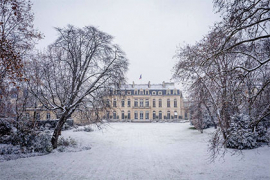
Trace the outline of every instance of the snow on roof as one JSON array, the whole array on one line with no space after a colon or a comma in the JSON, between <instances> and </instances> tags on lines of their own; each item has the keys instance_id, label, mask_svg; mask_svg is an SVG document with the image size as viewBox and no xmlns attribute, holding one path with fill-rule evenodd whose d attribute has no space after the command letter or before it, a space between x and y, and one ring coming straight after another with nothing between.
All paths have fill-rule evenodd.
<instances>
[{"instance_id":1,"label":"snow on roof","mask_svg":"<svg viewBox=\"0 0 270 180\"><path fill-rule=\"evenodd\" d=\"M145 84L130 84L122 85L121 89L174 89L176 88L174 84L175 83L168 82L164 82L161 84L149 84L151 83Z\"/></svg>"}]
</instances>

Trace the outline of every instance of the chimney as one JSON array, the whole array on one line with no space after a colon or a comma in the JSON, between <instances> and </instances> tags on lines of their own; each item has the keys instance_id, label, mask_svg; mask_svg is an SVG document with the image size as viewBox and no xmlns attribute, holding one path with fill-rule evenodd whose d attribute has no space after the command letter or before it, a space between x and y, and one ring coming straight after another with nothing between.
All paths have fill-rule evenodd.
<instances>
[{"instance_id":1,"label":"chimney","mask_svg":"<svg viewBox=\"0 0 270 180\"><path fill-rule=\"evenodd\" d=\"M151 87L150 82L149 80L148 84L148 88L150 88Z\"/></svg>"},{"instance_id":2,"label":"chimney","mask_svg":"<svg viewBox=\"0 0 270 180\"><path fill-rule=\"evenodd\" d=\"M133 80L132 87L133 89L135 85L134 81Z\"/></svg>"},{"instance_id":3,"label":"chimney","mask_svg":"<svg viewBox=\"0 0 270 180\"><path fill-rule=\"evenodd\" d=\"M165 88L165 82L163 80L162 85L162 87Z\"/></svg>"}]
</instances>

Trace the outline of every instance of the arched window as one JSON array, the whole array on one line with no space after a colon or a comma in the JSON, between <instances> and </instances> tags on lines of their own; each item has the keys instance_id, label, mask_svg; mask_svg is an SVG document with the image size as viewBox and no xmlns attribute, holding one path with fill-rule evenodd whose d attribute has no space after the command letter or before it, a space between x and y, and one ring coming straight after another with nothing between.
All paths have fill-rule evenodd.
<instances>
[{"instance_id":1,"label":"arched window","mask_svg":"<svg viewBox=\"0 0 270 180\"><path fill-rule=\"evenodd\" d=\"M162 107L162 99L159 99L159 107Z\"/></svg>"},{"instance_id":2,"label":"arched window","mask_svg":"<svg viewBox=\"0 0 270 180\"><path fill-rule=\"evenodd\" d=\"M153 107L156 107L156 101L157 100L153 99Z\"/></svg>"},{"instance_id":3,"label":"arched window","mask_svg":"<svg viewBox=\"0 0 270 180\"><path fill-rule=\"evenodd\" d=\"M162 119L162 111L159 111L159 119Z\"/></svg>"},{"instance_id":4,"label":"arched window","mask_svg":"<svg viewBox=\"0 0 270 180\"><path fill-rule=\"evenodd\" d=\"M167 107L170 107L170 99L167 99Z\"/></svg>"},{"instance_id":5,"label":"arched window","mask_svg":"<svg viewBox=\"0 0 270 180\"><path fill-rule=\"evenodd\" d=\"M130 99L128 99L128 100L127 104L128 102L127 106L130 107L131 105Z\"/></svg>"},{"instance_id":6,"label":"arched window","mask_svg":"<svg viewBox=\"0 0 270 180\"><path fill-rule=\"evenodd\" d=\"M116 119L116 111L113 111L113 119Z\"/></svg>"},{"instance_id":7,"label":"arched window","mask_svg":"<svg viewBox=\"0 0 270 180\"><path fill-rule=\"evenodd\" d=\"M117 107L117 102L115 98L113 101L113 107Z\"/></svg>"},{"instance_id":8,"label":"arched window","mask_svg":"<svg viewBox=\"0 0 270 180\"><path fill-rule=\"evenodd\" d=\"M130 115L130 111L128 111L128 117L126 118L131 119Z\"/></svg>"},{"instance_id":9,"label":"arched window","mask_svg":"<svg viewBox=\"0 0 270 180\"><path fill-rule=\"evenodd\" d=\"M167 111L167 119L170 119L170 111Z\"/></svg>"},{"instance_id":10,"label":"arched window","mask_svg":"<svg viewBox=\"0 0 270 180\"><path fill-rule=\"evenodd\" d=\"M174 99L174 106L176 109L177 105L177 99Z\"/></svg>"},{"instance_id":11,"label":"arched window","mask_svg":"<svg viewBox=\"0 0 270 180\"><path fill-rule=\"evenodd\" d=\"M124 115L124 111L121 111L121 119L125 119Z\"/></svg>"},{"instance_id":12,"label":"arched window","mask_svg":"<svg viewBox=\"0 0 270 180\"><path fill-rule=\"evenodd\" d=\"M125 107L125 100L123 98L121 101L121 106L124 107Z\"/></svg>"},{"instance_id":13,"label":"arched window","mask_svg":"<svg viewBox=\"0 0 270 180\"><path fill-rule=\"evenodd\" d=\"M134 113L134 119L138 119L138 112L136 110Z\"/></svg>"},{"instance_id":14,"label":"arched window","mask_svg":"<svg viewBox=\"0 0 270 180\"><path fill-rule=\"evenodd\" d=\"M149 111L146 111L145 115L145 119L149 119Z\"/></svg>"},{"instance_id":15,"label":"arched window","mask_svg":"<svg viewBox=\"0 0 270 180\"><path fill-rule=\"evenodd\" d=\"M177 119L177 115L178 115L176 110L175 112L174 110L174 119Z\"/></svg>"},{"instance_id":16,"label":"arched window","mask_svg":"<svg viewBox=\"0 0 270 180\"><path fill-rule=\"evenodd\" d=\"M143 119L143 111L140 111L140 119Z\"/></svg>"}]
</instances>

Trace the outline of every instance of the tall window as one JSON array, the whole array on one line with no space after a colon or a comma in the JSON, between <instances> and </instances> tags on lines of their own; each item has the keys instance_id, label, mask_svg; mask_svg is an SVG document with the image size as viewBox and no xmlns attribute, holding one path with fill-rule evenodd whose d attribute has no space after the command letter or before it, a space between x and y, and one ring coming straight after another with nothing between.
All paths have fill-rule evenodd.
<instances>
[{"instance_id":1,"label":"tall window","mask_svg":"<svg viewBox=\"0 0 270 180\"><path fill-rule=\"evenodd\" d=\"M167 107L170 107L170 99L167 99Z\"/></svg>"},{"instance_id":2,"label":"tall window","mask_svg":"<svg viewBox=\"0 0 270 180\"><path fill-rule=\"evenodd\" d=\"M145 102L145 107L149 107L149 99L146 99Z\"/></svg>"},{"instance_id":3,"label":"tall window","mask_svg":"<svg viewBox=\"0 0 270 180\"><path fill-rule=\"evenodd\" d=\"M139 95L144 95L144 91L142 90L141 89L139 93L141 94Z\"/></svg>"},{"instance_id":4,"label":"tall window","mask_svg":"<svg viewBox=\"0 0 270 180\"><path fill-rule=\"evenodd\" d=\"M113 119L116 119L116 111L113 111Z\"/></svg>"},{"instance_id":5,"label":"tall window","mask_svg":"<svg viewBox=\"0 0 270 180\"><path fill-rule=\"evenodd\" d=\"M110 112L107 112L107 119L111 118L108 116L110 116Z\"/></svg>"},{"instance_id":6,"label":"tall window","mask_svg":"<svg viewBox=\"0 0 270 180\"><path fill-rule=\"evenodd\" d=\"M145 115L145 119L149 119L149 111L146 111Z\"/></svg>"},{"instance_id":7,"label":"tall window","mask_svg":"<svg viewBox=\"0 0 270 180\"><path fill-rule=\"evenodd\" d=\"M128 117L126 118L131 119L130 115L130 111L128 111Z\"/></svg>"},{"instance_id":8,"label":"tall window","mask_svg":"<svg viewBox=\"0 0 270 180\"><path fill-rule=\"evenodd\" d=\"M177 111L174 111L174 119L177 119Z\"/></svg>"},{"instance_id":9,"label":"tall window","mask_svg":"<svg viewBox=\"0 0 270 180\"><path fill-rule=\"evenodd\" d=\"M129 108L131 106L131 102L129 98L128 100L127 105Z\"/></svg>"},{"instance_id":10,"label":"tall window","mask_svg":"<svg viewBox=\"0 0 270 180\"><path fill-rule=\"evenodd\" d=\"M40 113L36 113L36 119L39 120L40 120Z\"/></svg>"},{"instance_id":11,"label":"tall window","mask_svg":"<svg viewBox=\"0 0 270 180\"><path fill-rule=\"evenodd\" d=\"M134 107L138 107L138 99L135 99L134 102Z\"/></svg>"},{"instance_id":12,"label":"tall window","mask_svg":"<svg viewBox=\"0 0 270 180\"><path fill-rule=\"evenodd\" d=\"M170 111L167 111L167 119L170 119Z\"/></svg>"},{"instance_id":13,"label":"tall window","mask_svg":"<svg viewBox=\"0 0 270 180\"><path fill-rule=\"evenodd\" d=\"M156 107L156 101L157 100L153 99L153 107Z\"/></svg>"},{"instance_id":14,"label":"tall window","mask_svg":"<svg viewBox=\"0 0 270 180\"><path fill-rule=\"evenodd\" d=\"M159 107L162 107L162 99L159 99Z\"/></svg>"},{"instance_id":15,"label":"tall window","mask_svg":"<svg viewBox=\"0 0 270 180\"><path fill-rule=\"evenodd\" d=\"M134 113L134 119L138 119L138 112L136 110Z\"/></svg>"},{"instance_id":16,"label":"tall window","mask_svg":"<svg viewBox=\"0 0 270 180\"><path fill-rule=\"evenodd\" d=\"M126 100L122 99L121 104L122 107L125 107L125 101Z\"/></svg>"},{"instance_id":17,"label":"tall window","mask_svg":"<svg viewBox=\"0 0 270 180\"><path fill-rule=\"evenodd\" d=\"M122 119L126 118L124 116L124 111L121 111L121 119Z\"/></svg>"},{"instance_id":18,"label":"tall window","mask_svg":"<svg viewBox=\"0 0 270 180\"><path fill-rule=\"evenodd\" d=\"M135 89L134 94L137 95L138 94L138 90Z\"/></svg>"},{"instance_id":19,"label":"tall window","mask_svg":"<svg viewBox=\"0 0 270 180\"><path fill-rule=\"evenodd\" d=\"M110 100L108 98L106 101L106 106L109 107L110 107Z\"/></svg>"},{"instance_id":20,"label":"tall window","mask_svg":"<svg viewBox=\"0 0 270 180\"><path fill-rule=\"evenodd\" d=\"M140 107L143 107L144 103L144 100L142 99L140 99Z\"/></svg>"},{"instance_id":21,"label":"tall window","mask_svg":"<svg viewBox=\"0 0 270 180\"><path fill-rule=\"evenodd\" d=\"M50 118L50 113L47 113L46 119L49 120L50 120L51 116Z\"/></svg>"},{"instance_id":22,"label":"tall window","mask_svg":"<svg viewBox=\"0 0 270 180\"><path fill-rule=\"evenodd\" d=\"M177 107L177 99L174 99L174 107Z\"/></svg>"},{"instance_id":23,"label":"tall window","mask_svg":"<svg viewBox=\"0 0 270 180\"><path fill-rule=\"evenodd\" d=\"M117 102L115 98L113 101L113 107L117 107Z\"/></svg>"},{"instance_id":24,"label":"tall window","mask_svg":"<svg viewBox=\"0 0 270 180\"><path fill-rule=\"evenodd\" d=\"M143 111L140 111L140 119L143 119Z\"/></svg>"},{"instance_id":25,"label":"tall window","mask_svg":"<svg viewBox=\"0 0 270 180\"><path fill-rule=\"evenodd\" d=\"M156 113L157 112L153 111L153 119L156 119Z\"/></svg>"},{"instance_id":26,"label":"tall window","mask_svg":"<svg viewBox=\"0 0 270 180\"><path fill-rule=\"evenodd\" d=\"M162 119L162 111L159 111L159 119Z\"/></svg>"}]
</instances>

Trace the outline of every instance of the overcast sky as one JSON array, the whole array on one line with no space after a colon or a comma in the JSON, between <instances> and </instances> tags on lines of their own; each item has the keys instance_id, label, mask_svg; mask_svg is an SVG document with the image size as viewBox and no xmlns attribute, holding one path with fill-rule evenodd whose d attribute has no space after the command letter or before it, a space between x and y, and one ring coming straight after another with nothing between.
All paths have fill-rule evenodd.
<instances>
[{"instance_id":1,"label":"overcast sky","mask_svg":"<svg viewBox=\"0 0 270 180\"><path fill-rule=\"evenodd\" d=\"M209 31L209 27L215 22L219 20L219 15L214 13L213 8L212 0L33 0L33 11L35 14L35 27L45 35L45 38L38 43L37 48L42 49L56 40L57 34L53 27L64 27L70 24L79 27L90 25L94 26L107 33L114 36L114 43L118 44L126 54L130 63L129 70L127 74L128 83L147 83L149 80L152 83L160 83L163 81L169 82L172 75L172 68L176 61L173 57L178 46L185 44L193 44L198 41ZM142 80L138 79L142 73Z\"/></svg>"}]
</instances>

